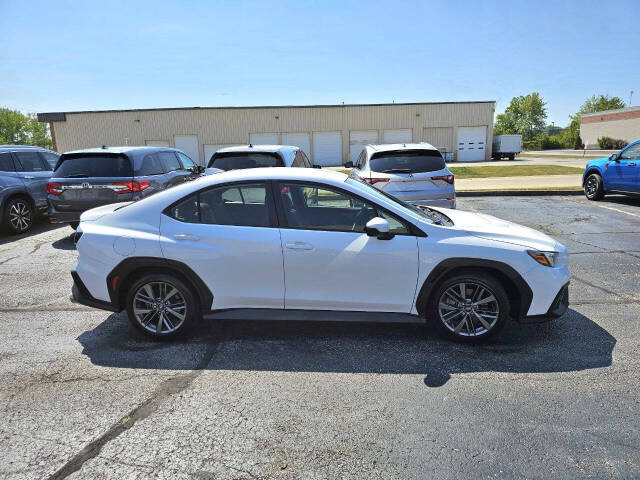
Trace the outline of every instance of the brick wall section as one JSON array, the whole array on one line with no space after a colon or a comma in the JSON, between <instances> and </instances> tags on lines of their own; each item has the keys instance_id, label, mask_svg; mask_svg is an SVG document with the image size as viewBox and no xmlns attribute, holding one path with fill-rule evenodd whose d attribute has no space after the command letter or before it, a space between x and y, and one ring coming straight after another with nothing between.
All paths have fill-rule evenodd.
<instances>
[{"instance_id":1,"label":"brick wall section","mask_svg":"<svg viewBox=\"0 0 640 480\"><path fill-rule=\"evenodd\" d=\"M640 118L640 110L635 111L631 111L605 114L601 115L585 116L581 117L581 124L598 122L602 121L619 120L625 119Z\"/></svg>"}]
</instances>

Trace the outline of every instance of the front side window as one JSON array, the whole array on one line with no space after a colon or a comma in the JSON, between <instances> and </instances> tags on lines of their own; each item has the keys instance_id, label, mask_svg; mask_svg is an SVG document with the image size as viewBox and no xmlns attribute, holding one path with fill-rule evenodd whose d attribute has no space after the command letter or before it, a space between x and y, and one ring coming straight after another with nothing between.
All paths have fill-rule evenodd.
<instances>
[{"instance_id":1,"label":"front side window","mask_svg":"<svg viewBox=\"0 0 640 480\"><path fill-rule=\"evenodd\" d=\"M406 151L392 151L373 154L370 160L370 169L375 172L390 173L421 173L441 170L445 168L445 163L440 152L436 150L428 150Z\"/></svg>"},{"instance_id":2,"label":"front side window","mask_svg":"<svg viewBox=\"0 0 640 480\"><path fill-rule=\"evenodd\" d=\"M292 167L303 167L305 166L302 158L300 154L300 151L296 151L293 163L292 162Z\"/></svg>"},{"instance_id":3,"label":"front side window","mask_svg":"<svg viewBox=\"0 0 640 480\"><path fill-rule=\"evenodd\" d=\"M309 159L304 152L304 151L301 150L299 153L300 153L303 163L304 167L308 168L312 168L313 166L312 162Z\"/></svg>"},{"instance_id":4,"label":"front side window","mask_svg":"<svg viewBox=\"0 0 640 480\"><path fill-rule=\"evenodd\" d=\"M375 205L365 201L345 191L326 187L313 185L280 183L279 188L287 223L290 227L307 229L352 232L363 233L367 222L373 218L378 216L389 220L392 233L401 234L409 234L408 224L379 208Z\"/></svg>"},{"instance_id":5,"label":"front side window","mask_svg":"<svg viewBox=\"0 0 640 480\"><path fill-rule=\"evenodd\" d=\"M190 195L175 205L169 210L168 214L178 220L190 223L199 223L215 225L226 225L260 227L271 227L270 214L271 205L267 200L266 185L262 183L253 183L251 184L238 184L216 187Z\"/></svg>"},{"instance_id":6,"label":"front side window","mask_svg":"<svg viewBox=\"0 0 640 480\"><path fill-rule=\"evenodd\" d=\"M6 152L4 153L0 153L0 171L5 172L11 172L15 171L13 160L10 153Z\"/></svg>"},{"instance_id":7,"label":"front side window","mask_svg":"<svg viewBox=\"0 0 640 480\"><path fill-rule=\"evenodd\" d=\"M620 158L623 160L640 160L640 143L628 147L623 153L622 153Z\"/></svg>"},{"instance_id":8,"label":"front side window","mask_svg":"<svg viewBox=\"0 0 640 480\"><path fill-rule=\"evenodd\" d=\"M157 152L156 154L163 164L164 164L166 172L170 172L182 169L182 166L173 152Z\"/></svg>"},{"instance_id":9,"label":"front side window","mask_svg":"<svg viewBox=\"0 0 640 480\"><path fill-rule=\"evenodd\" d=\"M196 165L194 161L191 158L184 154L180 152L176 152L182 164L185 169L191 169L195 167Z\"/></svg>"},{"instance_id":10,"label":"front side window","mask_svg":"<svg viewBox=\"0 0 640 480\"><path fill-rule=\"evenodd\" d=\"M33 151L28 152L14 152L14 154L17 158L20 170L26 172L34 172L47 171L49 170L48 166L43 162L37 152Z\"/></svg>"},{"instance_id":11,"label":"front side window","mask_svg":"<svg viewBox=\"0 0 640 480\"><path fill-rule=\"evenodd\" d=\"M49 165L51 171L53 171L55 168L59 159L60 155L56 154L57 153L50 152L46 151L48 152L40 152L40 154L44 159L47 165Z\"/></svg>"},{"instance_id":12,"label":"front side window","mask_svg":"<svg viewBox=\"0 0 640 480\"><path fill-rule=\"evenodd\" d=\"M265 167L279 167L284 166L282 159L277 153L265 152L216 152L213 156L208 166L226 171L230 170L241 169Z\"/></svg>"}]
</instances>

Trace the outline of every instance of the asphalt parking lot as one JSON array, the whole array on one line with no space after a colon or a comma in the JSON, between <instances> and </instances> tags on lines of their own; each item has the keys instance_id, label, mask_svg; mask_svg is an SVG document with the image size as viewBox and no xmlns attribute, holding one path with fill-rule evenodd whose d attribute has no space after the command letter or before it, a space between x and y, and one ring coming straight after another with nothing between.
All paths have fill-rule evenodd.
<instances>
[{"instance_id":1,"label":"asphalt parking lot","mask_svg":"<svg viewBox=\"0 0 640 480\"><path fill-rule=\"evenodd\" d=\"M640 200L615 196L594 204L580 196L552 197L460 197L457 207L491 214L545 231L569 247L573 278L570 290L571 308L565 316L547 325L509 326L493 344L478 346L459 345L439 339L433 331L414 325L228 321L204 323L196 336L184 341L155 343L132 331L124 316L73 305L68 300L75 254L70 228L40 225L27 237L0 237L0 477L6 479L68 478L322 479L327 478L639 478L640 470Z\"/></svg>"}]
</instances>

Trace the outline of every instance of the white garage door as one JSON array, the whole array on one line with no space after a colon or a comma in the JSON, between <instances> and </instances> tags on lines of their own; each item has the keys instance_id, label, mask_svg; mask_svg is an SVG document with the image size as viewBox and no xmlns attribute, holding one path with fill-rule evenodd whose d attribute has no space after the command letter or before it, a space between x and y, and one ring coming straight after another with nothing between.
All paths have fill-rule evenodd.
<instances>
[{"instance_id":1,"label":"white garage door","mask_svg":"<svg viewBox=\"0 0 640 480\"><path fill-rule=\"evenodd\" d=\"M198 141L197 135L174 135L174 147L182 151L188 156L197 164L201 164L200 161Z\"/></svg>"},{"instance_id":2,"label":"white garage door","mask_svg":"<svg viewBox=\"0 0 640 480\"><path fill-rule=\"evenodd\" d=\"M457 144L458 156L457 161L462 162L485 161L486 143L486 126L479 127L458 127L458 139Z\"/></svg>"},{"instance_id":3,"label":"white garage door","mask_svg":"<svg viewBox=\"0 0 640 480\"><path fill-rule=\"evenodd\" d=\"M296 146L303 150L306 155L309 159L311 158L310 137L309 133L282 133L282 145Z\"/></svg>"},{"instance_id":4,"label":"white garage door","mask_svg":"<svg viewBox=\"0 0 640 480\"><path fill-rule=\"evenodd\" d=\"M314 164L324 166L337 166L342 165L342 136L340 132L313 132L313 156L312 160Z\"/></svg>"},{"instance_id":5,"label":"white garage door","mask_svg":"<svg viewBox=\"0 0 640 480\"><path fill-rule=\"evenodd\" d=\"M250 133L250 143L253 145L279 145L279 133Z\"/></svg>"},{"instance_id":6,"label":"white garage door","mask_svg":"<svg viewBox=\"0 0 640 480\"><path fill-rule=\"evenodd\" d=\"M147 146L158 147L169 147L169 141L165 140L146 140L145 143Z\"/></svg>"},{"instance_id":7,"label":"white garage door","mask_svg":"<svg viewBox=\"0 0 640 480\"><path fill-rule=\"evenodd\" d=\"M207 166L213 154L218 150L222 148L230 147L231 146L235 146L232 144L221 144L217 145L204 145L204 160L205 166Z\"/></svg>"},{"instance_id":8,"label":"white garage door","mask_svg":"<svg viewBox=\"0 0 640 480\"><path fill-rule=\"evenodd\" d=\"M388 144L395 144L412 143L412 129L389 129L383 131L383 143Z\"/></svg>"},{"instance_id":9,"label":"white garage door","mask_svg":"<svg viewBox=\"0 0 640 480\"><path fill-rule=\"evenodd\" d=\"M368 144L378 144L378 134L377 130L369 130L365 131L350 131L349 150L350 156L349 160L355 162L363 149L364 146Z\"/></svg>"}]
</instances>

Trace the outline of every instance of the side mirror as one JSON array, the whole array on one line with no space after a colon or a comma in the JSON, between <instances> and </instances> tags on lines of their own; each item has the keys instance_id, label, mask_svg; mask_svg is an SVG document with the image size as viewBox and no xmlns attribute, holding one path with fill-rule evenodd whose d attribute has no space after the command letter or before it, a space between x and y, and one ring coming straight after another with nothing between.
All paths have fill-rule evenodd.
<instances>
[{"instance_id":1,"label":"side mirror","mask_svg":"<svg viewBox=\"0 0 640 480\"><path fill-rule=\"evenodd\" d=\"M394 234L390 232L390 227L388 221L384 219L379 217L375 217L367 222L365 228L365 233L369 236L376 237L380 240L389 240L393 238Z\"/></svg>"},{"instance_id":2,"label":"side mirror","mask_svg":"<svg viewBox=\"0 0 640 480\"><path fill-rule=\"evenodd\" d=\"M617 154L614 153L609 156L609 160L611 161L615 161L616 163L620 162L620 160L617 155Z\"/></svg>"},{"instance_id":3,"label":"side mirror","mask_svg":"<svg viewBox=\"0 0 640 480\"><path fill-rule=\"evenodd\" d=\"M353 168L354 166L353 162L351 161L347 161L346 163L345 161L344 167L347 168Z\"/></svg>"},{"instance_id":4,"label":"side mirror","mask_svg":"<svg viewBox=\"0 0 640 480\"><path fill-rule=\"evenodd\" d=\"M322 166L320 165L315 164L311 167L317 169L322 169Z\"/></svg>"}]
</instances>

